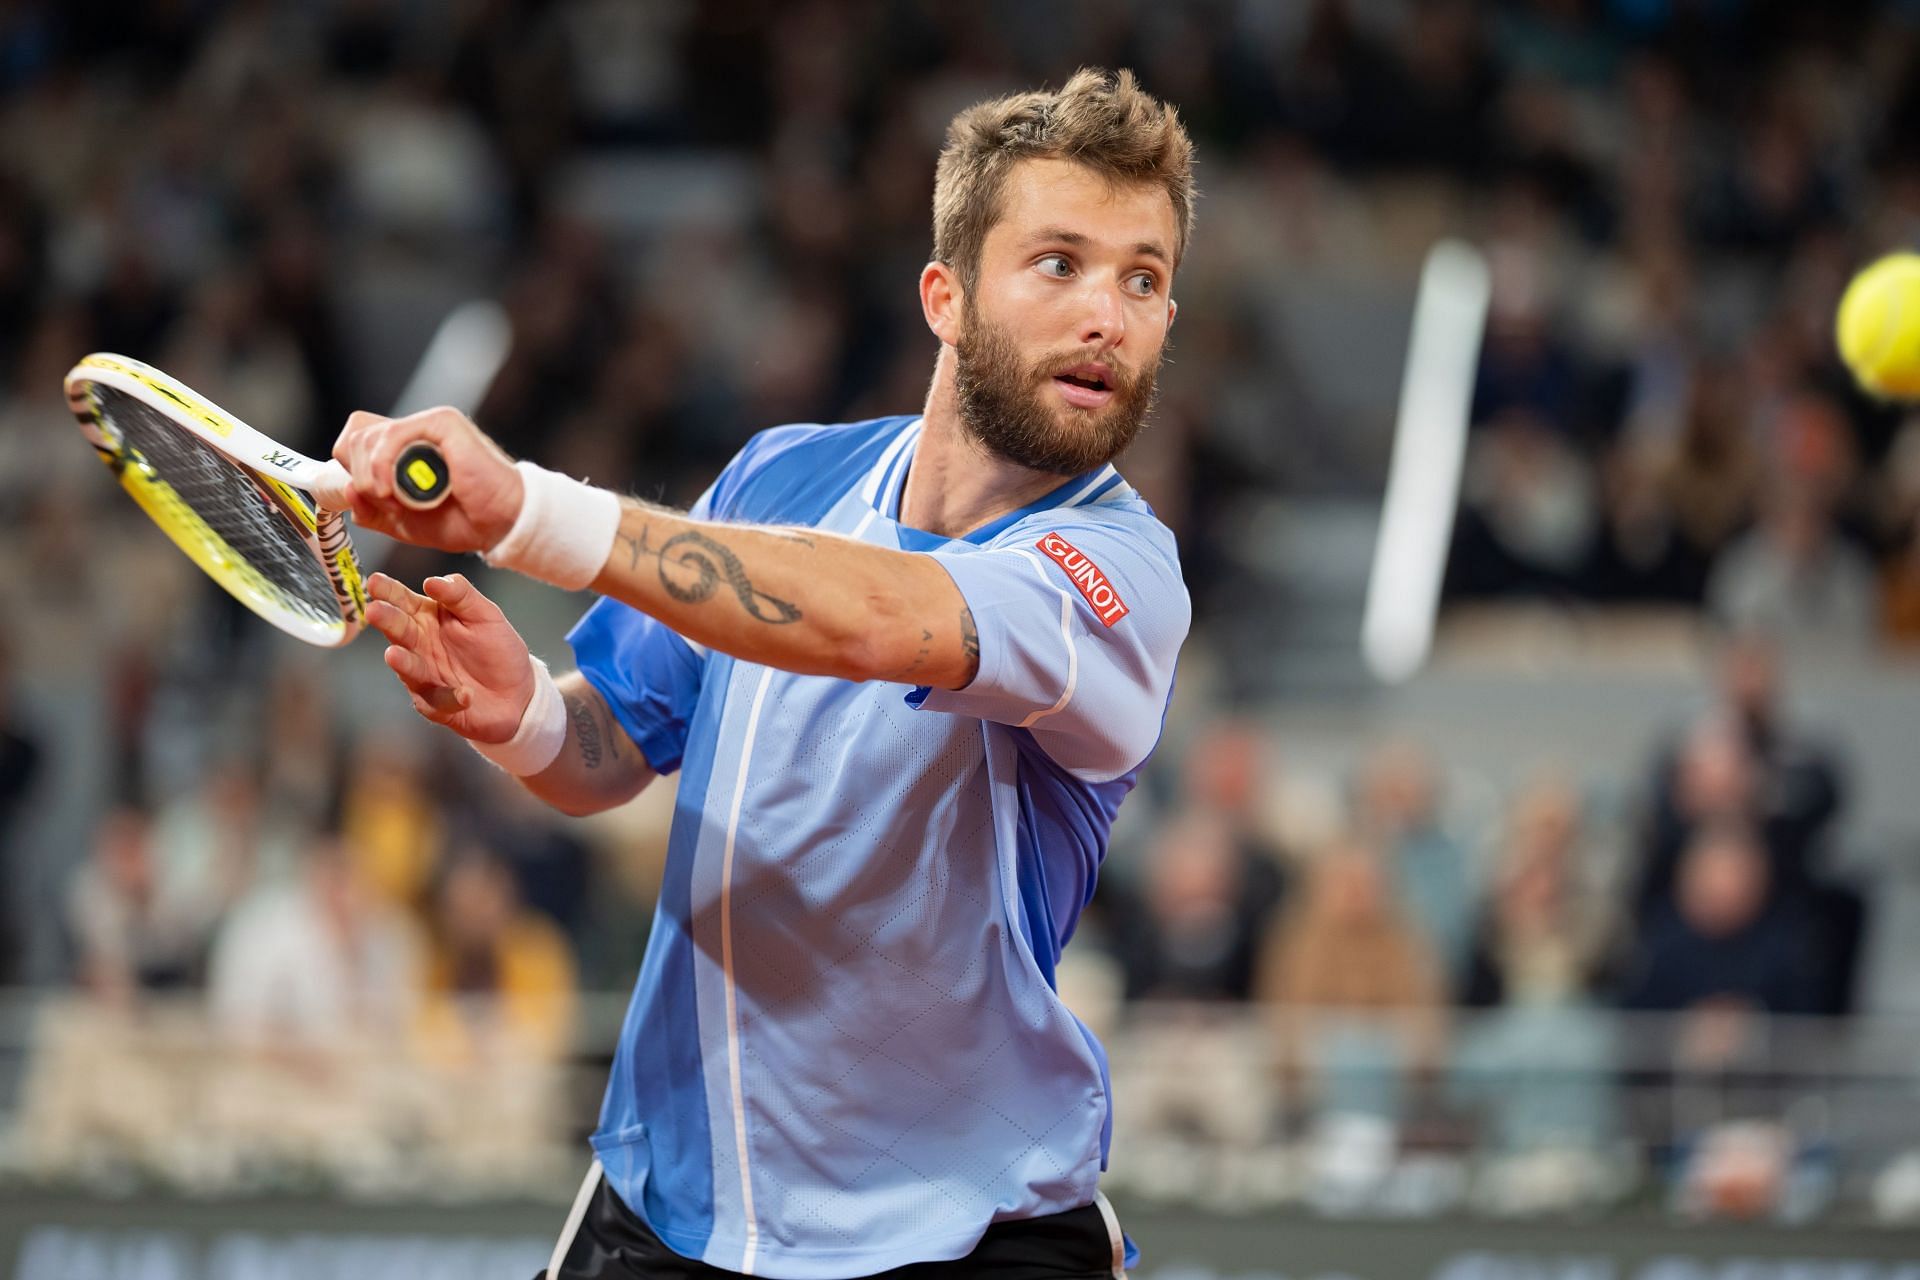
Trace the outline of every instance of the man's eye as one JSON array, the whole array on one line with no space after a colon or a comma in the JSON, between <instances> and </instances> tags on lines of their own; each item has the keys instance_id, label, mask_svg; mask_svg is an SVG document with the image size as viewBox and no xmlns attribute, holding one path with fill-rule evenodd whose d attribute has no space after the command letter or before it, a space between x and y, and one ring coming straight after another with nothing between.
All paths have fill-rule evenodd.
<instances>
[{"instance_id":1,"label":"man's eye","mask_svg":"<svg viewBox=\"0 0 1920 1280\"><path fill-rule=\"evenodd\" d=\"M1151 297L1157 290L1157 282L1151 273L1143 272L1130 278L1129 283L1135 293L1142 297Z\"/></svg>"},{"instance_id":2,"label":"man's eye","mask_svg":"<svg viewBox=\"0 0 1920 1280\"><path fill-rule=\"evenodd\" d=\"M1071 273L1071 266L1062 255L1046 255L1035 264L1042 273L1056 278L1067 278Z\"/></svg>"}]
</instances>

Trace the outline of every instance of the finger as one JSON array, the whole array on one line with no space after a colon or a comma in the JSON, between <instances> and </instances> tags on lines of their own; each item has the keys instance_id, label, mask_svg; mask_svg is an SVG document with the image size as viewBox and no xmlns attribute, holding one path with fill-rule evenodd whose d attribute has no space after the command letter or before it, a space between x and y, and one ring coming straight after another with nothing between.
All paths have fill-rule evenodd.
<instances>
[{"instance_id":1,"label":"finger","mask_svg":"<svg viewBox=\"0 0 1920 1280\"><path fill-rule=\"evenodd\" d=\"M379 657L414 697L425 699L441 712L462 712L474 703L474 692L465 685L451 685L445 683L444 674L416 652L399 645L389 645Z\"/></svg>"},{"instance_id":2,"label":"finger","mask_svg":"<svg viewBox=\"0 0 1920 1280\"><path fill-rule=\"evenodd\" d=\"M494 603L477 590L463 574L456 573L450 575L430 577L423 584L423 589L428 596L461 621L475 623L495 620L504 616Z\"/></svg>"},{"instance_id":3,"label":"finger","mask_svg":"<svg viewBox=\"0 0 1920 1280\"><path fill-rule=\"evenodd\" d=\"M434 682L414 679L409 674L416 656L399 647L389 647L383 654L383 658L407 691L414 710L423 717L436 723L444 724L452 716L462 710L469 699L463 701L448 687Z\"/></svg>"},{"instance_id":4,"label":"finger","mask_svg":"<svg viewBox=\"0 0 1920 1280\"><path fill-rule=\"evenodd\" d=\"M429 598L413 591L397 580L377 571L366 580L367 592L376 599L392 605L408 614L416 614L433 603Z\"/></svg>"},{"instance_id":5,"label":"finger","mask_svg":"<svg viewBox=\"0 0 1920 1280\"><path fill-rule=\"evenodd\" d=\"M380 474L380 460L392 435L392 419L361 411L350 418L350 428L342 437L348 454L343 461L354 478L356 490L369 499L382 500L386 497L386 482Z\"/></svg>"},{"instance_id":6,"label":"finger","mask_svg":"<svg viewBox=\"0 0 1920 1280\"><path fill-rule=\"evenodd\" d=\"M379 454L390 431L390 420L381 416L363 412L353 415L353 424L346 436L347 457L343 460L354 481L356 492L365 497L376 501L384 498L378 467Z\"/></svg>"},{"instance_id":7,"label":"finger","mask_svg":"<svg viewBox=\"0 0 1920 1280\"><path fill-rule=\"evenodd\" d=\"M409 699L413 700L413 708L428 720L443 726L455 712L451 710L443 710L409 689Z\"/></svg>"},{"instance_id":8,"label":"finger","mask_svg":"<svg viewBox=\"0 0 1920 1280\"><path fill-rule=\"evenodd\" d=\"M368 603L365 615L367 624L371 626L392 644L411 650L417 648L420 638L418 625L409 613L384 600L375 600Z\"/></svg>"},{"instance_id":9,"label":"finger","mask_svg":"<svg viewBox=\"0 0 1920 1280\"><path fill-rule=\"evenodd\" d=\"M391 498L390 464L385 460L390 451L390 435L389 424L383 424L380 428L368 434L357 447L356 460L353 471L358 489L372 500L383 503Z\"/></svg>"},{"instance_id":10,"label":"finger","mask_svg":"<svg viewBox=\"0 0 1920 1280\"><path fill-rule=\"evenodd\" d=\"M359 488L359 482L356 478L350 511L356 526L377 532L406 541L399 536L393 511L390 506L381 503Z\"/></svg>"},{"instance_id":11,"label":"finger","mask_svg":"<svg viewBox=\"0 0 1920 1280\"><path fill-rule=\"evenodd\" d=\"M469 708L474 700L472 690L466 686L450 686L442 682L432 667L417 654L399 646L390 646L383 654L383 660L402 682L417 705L425 704L437 715L450 715Z\"/></svg>"},{"instance_id":12,"label":"finger","mask_svg":"<svg viewBox=\"0 0 1920 1280\"><path fill-rule=\"evenodd\" d=\"M404 436L407 442L428 441L437 444L444 443L450 428L463 417L458 411L447 406L434 406L393 420L397 435Z\"/></svg>"},{"instance_id":13,"label":"finger","mask_svg":"<svg viewBox=\"0 0 1920 1280\"><path fill-rule=\"evenodd\" d=\"M417 694L424 694L445 687L434 667L419 653L395 641L383 653L383 661L410 690Z\"/></svg>"},{"instance_id":14,"label":"finger","mask_svg":"<svg viewBox=\"0 0 1920 1280\"><path fill-rule=\"evenodd\" d=\"M464 688L455 689L444 686L429 686L422 688L407 687L414 707L424 715L438 723L446 723L448 719L469 708L472 701L471 692Z\"/></svg>"},{"instance_id":15,"label":"finger","mask_svg":"<svg viewBox=\"0 0 1920 1280\"><path fill-rule=\"evenodd\" d=\"M333 445L330 456L352 470L350 458L354 441L371 427L387 420L381 416L365 410L356 410L351 413Z\"/></svg>"}]
</instances>

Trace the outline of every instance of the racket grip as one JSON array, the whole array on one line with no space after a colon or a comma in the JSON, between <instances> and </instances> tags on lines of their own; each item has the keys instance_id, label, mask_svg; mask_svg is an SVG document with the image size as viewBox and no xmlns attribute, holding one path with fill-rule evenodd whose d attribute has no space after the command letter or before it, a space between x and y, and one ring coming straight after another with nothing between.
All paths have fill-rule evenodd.
<instances>
[{"instance_id":1,"label":"racket grip","mask_svg":"<svg viewBox=\"0 0 1920 1280\"><path fill-rule=\"evenodd\" d=\"M395 495L402 504L417 510L428 510L438 506L447 497L450 486L450 473L441 451L431 443L420 441L403 448L395 463Z\"/></svg>"}]
</instances>

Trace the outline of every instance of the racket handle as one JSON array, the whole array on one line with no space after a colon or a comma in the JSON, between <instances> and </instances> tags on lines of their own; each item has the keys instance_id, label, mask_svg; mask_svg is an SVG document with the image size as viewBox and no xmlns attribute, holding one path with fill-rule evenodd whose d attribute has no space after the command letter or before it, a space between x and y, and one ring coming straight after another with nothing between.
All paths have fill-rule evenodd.
<instances>
[{"instance_id":1,"label":"racket handle","mask_svg":"<svg viewBox=\"0 0 1920 1280\"><path fill-rule=\"evenodd\" d=\"M450 473L441 451L433 444L422 441L406 446L395 461L395 495L402 504L417 510L427 510L438 506L449 495Z\"/></svg>"}]
</instances>

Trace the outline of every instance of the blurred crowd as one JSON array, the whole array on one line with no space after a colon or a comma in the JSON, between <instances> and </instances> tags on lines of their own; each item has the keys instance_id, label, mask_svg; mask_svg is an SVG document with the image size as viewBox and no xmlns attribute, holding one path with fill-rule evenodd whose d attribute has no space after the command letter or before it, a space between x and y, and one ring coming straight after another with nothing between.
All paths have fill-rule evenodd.
<instances>
[{"instance_id":1,"label":"blurred crowd","mask_svg":"<svg viewBox=\"0 0 1920 1280\"><path fill-rule=\"evenodd\" d=\"M1857 265L1920 237L1920 14L1867 0L1303 0L1302 4L893 0L363 0L28 1L0 7L0 536L8 634L0 639L0 984L69 982L127 1009L150 993L200 990L229 1034L279 1048L368 1033L436 1057L555 1058L572 1042L577 992L624 989L643 951L659 825L580 826L538 811L455 746L361 719L142 524L66 425L60 375L90 349L147 358L292 444L321 454L350 410L389 404L440 316L467 297L500 297L513 320L512 351L475 416L511 451L650 496L685 502L756 428L913 410L933 355L911 286L928 250L932 169L946 119L970 100L1093 65L1127 65L1180 107L1199 144L1204 200L1156 422L1123 465L1180 536L1203 650L1209 629L1234 626L1246 500L1379 492L1393 408L1340 390L1393 385L1420 257L1438 234L1464 234L1487 248L1494 287L1446 590L1453 601L1524 597L1698 611L1726 628L1705 712L1650 748L1630 821L1598 818L1582 776L1541 777L1515 787L1493 832L1451 821L1445 762L1414 742L1382 742L1318 826L1276 815L1280 751L1253 719L1204 723L1151 774L1080 943L1126 1002L1172 999L1271 1011L1273 1045L1312 1113L1403 1126L1433 1096L1515 1150L1611 1132L1618 1072L1601 1010L1672 1013L1672 1060L1707 1073L1738 1065L1763 1014L1845 1015L1853 1006L1871 893L1828 865L1848 796L1842 760L1780 712L1779 652L1920 645L1920 423L1854 392L1831 349L1833 304Z\"/></svg>"},{"instance_id":2,"label":"blurred crowd","mask_svg":"<svg viewBox=\"0 0 1920 1280\"><path fill-rule=\"evenodd\" d=\"M1201 147L1202 231L1181 282L1184 321L1156 426L1130 460L1138 481L1185 536L1198 599L1232 556L1232 496L1377 487L1384 423L1361 423L1332 390L1290 298L1406 286L1434 233L1464 232L1488 248L1495 283L1450 587L1454 597L1529 595L1705 606L1730 623L1855 644L1920 637L1920 428L1853 392L1832 351L1832 307L1853 268L1913 240L1920 213L1920 42L1909 5L1768 0L1319 0L1298 4L942 4L924 0L652 2L182 0L156 5L16 3L0 21L0 514L11 523L98 498L99 486L48 485L34 441L57 414L57 379L78 352L110 348L150 359L298 444L321 448L349 411L393 395L439 304L488 293L508 302L517 342L480 416L509 448L674 499L688 498L750 431L774 422L898 411L920 401L930 354L910 283L927 250L932 159L954 107L1009 85L1057 81L1078 64L1130 65L1181 108ZM1357 346L1392 349L1409 311L1399 295ZM1377 384L1398 376L1391 362L1362 371Z\"/></svg>"},{"instance_id":3,"label":"blurred crowd","mask_svg":"<svg viewBox=\"0 0 1920 1280\"><path fill-rule=\"evenodd\" d=\"M1284 750L1252 723L1217 721L1200 731L1141 845L1118 849L1089 931L1112 958L1118 996L1117 1023L1168 1058L1136 1124L1253 1148L1299 1135L1342 1152L1409 1141L1450 1151L1459 1140L1512 1160L1574 1159L1544 1186L1522 1182L1511 1194L1536 1207L1563 1195L1577 1201L1613 1178L1602 1157L1624 1135L1670 1153L1722 1124L1784 1124L1821 1053L1782 1052L1781 1018L1841 1019L1855 1011L1871 888L1835 866L1848 774L1835 747L1785 714L1777 643L1738 635L1721 645L1714 688L1649 751L1632 807L1613 816L1573 776L1546 771L1505 793L1493 821L1474 820L1447 796L1448 767L1429 747L1404 738L1374 745L1329 809L1285 781ZM1674 1123L1670 1088L1738 1079L1762 1096ZM1251 1010L1268 1029L1267 1044L1207 1054L1211 1027L1242 1035L1230 1010ZM1652 1083L1661 1094L1651 1114L1631 1116L1633 1087ZM1271 1058L1280 1065L1275 1078L1229 1078Z\"/></svg>"}]
</instances>

